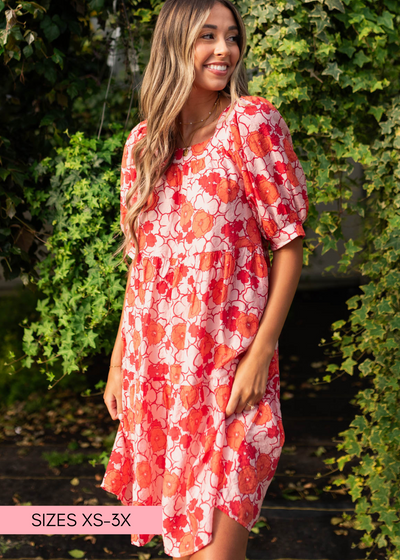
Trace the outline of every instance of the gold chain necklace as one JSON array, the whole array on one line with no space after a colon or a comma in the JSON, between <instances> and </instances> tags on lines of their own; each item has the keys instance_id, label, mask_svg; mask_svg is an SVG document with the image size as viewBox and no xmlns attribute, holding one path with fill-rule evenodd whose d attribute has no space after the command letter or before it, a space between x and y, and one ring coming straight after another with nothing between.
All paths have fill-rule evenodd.
<instances>
[{"instance_id":1,"label":"gold chain necklace","mask_svg":"<svg viewBox=\"0 0 400 560\"><path fill-rule=\"evenodd\" d=\"M195 122L184 123L181 121L179 121L179 124L197 124L201 122L206 122L214 111L220 98L220 92L218 92L217 100L216 101L212 109L209 113L208 117L199 121ZM199 130L204 127L205 126L203 126L193 132L189 139L189 141L188 146L183 149L183 155L186 156L188 152L191 142L192 139L195 133ZM183 142L184 140L182 133L179 130L179 132Z\"/></svg>"}]
</instances>

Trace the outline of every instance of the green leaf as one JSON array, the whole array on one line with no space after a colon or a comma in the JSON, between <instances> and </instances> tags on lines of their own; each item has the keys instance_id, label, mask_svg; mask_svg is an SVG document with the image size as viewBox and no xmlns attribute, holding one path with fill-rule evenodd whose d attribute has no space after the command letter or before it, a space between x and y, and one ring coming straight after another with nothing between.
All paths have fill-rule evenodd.
<instances>
[{"instance_id":1,"label":"green leaf","mask_svg":"<svg viewBox=\"0 0 400 560\"><path fill-rule=\"evenodd\" d=\"M77 549L75 549L68 551L68 552L72 558L74 558L79 559L84 557L85 556L85 552L81 550Z\"/></svg>"},{"instance_id":2,"label":"green leaf","mask_svg":"<svg viewBox=\"0 0 400 560\"><path fill-rule=\"evenodd\" d=\"M337 61L332 63L328 63L327 67L325 69L322 73L322 75L329 75L333 77L336 81L339 81L339 75L344 72L338 67Z\"/></svg>"},{"instance_id":3,"label":"green leaf","mask_svg":"<svg viewBox=\"0 0 400 560\"><path fill-rule=\"evenodd\" d=\"M5 8L5 5L3 1L1 0L0 1L0 12L4 10L3 9Z\"/></svg>"},{"instance_id":4,"label":"green leaf","mask_svg":"<svg viewBox=\"0 0 400 560\"><path fill-rule=\"evenodd\" d=\"M344 5L343 4L341 0L325 0L325 4L327 5L330 10L336 9L344 13L345 11Z\"/></svg>"}]
</instances>

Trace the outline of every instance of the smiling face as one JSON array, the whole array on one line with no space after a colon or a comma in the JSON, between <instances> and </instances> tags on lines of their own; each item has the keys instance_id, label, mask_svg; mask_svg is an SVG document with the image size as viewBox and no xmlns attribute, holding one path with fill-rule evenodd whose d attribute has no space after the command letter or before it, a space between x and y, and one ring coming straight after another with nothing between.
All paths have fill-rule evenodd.
<instances>
[{"instance_id":1,"label":"smiling face","mask_svg":"<svg viewBox=\"0 0 400 560\"><path fill-rule=\"evenodd\" d=\"M193 85L197 90L217 91L222 90L228 82L240 57L239 40L239 30L232 12L225 6L216 1L196 41L194 51L195 80Z\"/></svg>"}]
</instances>

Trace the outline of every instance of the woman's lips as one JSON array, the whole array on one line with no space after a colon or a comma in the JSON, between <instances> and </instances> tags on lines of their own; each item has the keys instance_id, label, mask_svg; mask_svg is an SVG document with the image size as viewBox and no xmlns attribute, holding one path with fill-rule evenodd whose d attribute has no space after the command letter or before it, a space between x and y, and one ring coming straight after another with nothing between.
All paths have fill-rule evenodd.
<instances>
[{"instance_id":1,"label":"woman's lips","mask_svg":"<svg viewBox=\"0 0 400 560\"><path fill-rule=\"evenodd\" d=\"M209 70L211 72L216 75L222 76L226 75L228 71L228 67L224 70L217 70L214 68L209 67L211 66L206 66L205 64L205 68Z\"/></svg>"}]
</instances>

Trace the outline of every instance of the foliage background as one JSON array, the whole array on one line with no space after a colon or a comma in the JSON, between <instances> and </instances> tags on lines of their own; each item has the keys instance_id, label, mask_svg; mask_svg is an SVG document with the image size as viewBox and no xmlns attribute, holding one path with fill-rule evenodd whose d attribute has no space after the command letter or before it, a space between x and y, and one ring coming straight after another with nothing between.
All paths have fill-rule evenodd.
<instances>
[{"instance_id":1,"label":"foliage background","mask_svg":"<svg viewBox=\"0 0 400 560\"><path fill-rule=\"evenodd\" d=\"M340 251L339 272L358 271L363 275L362 295L349 300L350 320L335 322L330 346L342 359L332 360L322 381L328 382L343 374L369 377L371 386L356 396L359 412L337 446L344 452L335 466L341 471L351 462L351 474L338 477L337 484L346 486L357 506L353 525L363 533L360 542L372 559L377 548L385 550L388 560L400 560L400 421L399 310L400 144L399 53L400 5L394 0L291 0L261 1L239 0L236 4L244 17L249 39L247 59L251 94L267 97L280 111L287 122L307 176L311 204L307 225L313 233L306 241L305 265L314 251ZM110 256L117 245L118 217L118 174L123 140L136 121L139 79L148 58L150 35L162 2L90 0L0 3L0 46L2 59L0 144L1 260L7 278L20 276L25 284L38 290L37 320L30 321L24 333L24 368L38 364L50 382L57 376L86 370L91 357L100 352L109 353L121 310L125 268ZM363 229L359 239L344 238L343 223L349 214L362 217ZM348 178L356 162L364 169L363 196L356 197L357 185Z\"/></svg>"}]
</instances>

